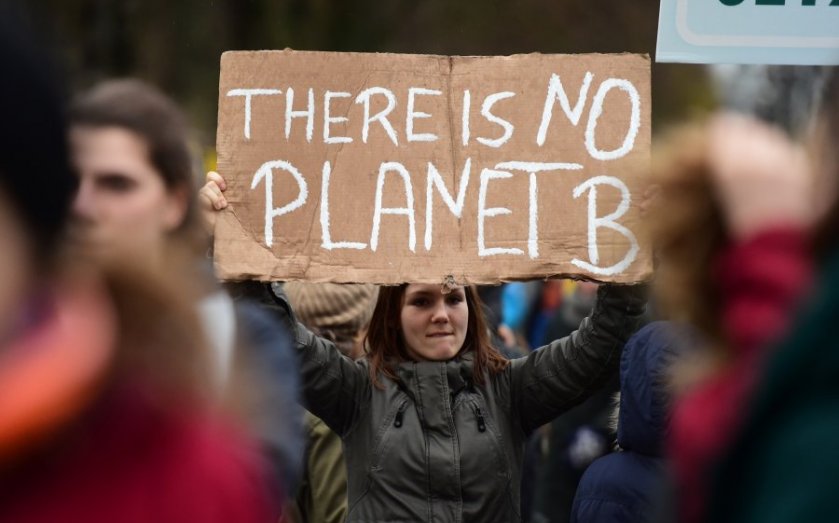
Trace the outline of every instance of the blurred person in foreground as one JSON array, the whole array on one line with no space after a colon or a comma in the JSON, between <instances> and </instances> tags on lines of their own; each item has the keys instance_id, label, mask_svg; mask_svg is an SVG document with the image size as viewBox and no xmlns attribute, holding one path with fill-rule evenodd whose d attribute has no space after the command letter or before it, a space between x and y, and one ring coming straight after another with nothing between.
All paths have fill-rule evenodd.
<instances>
[{"instance_id":1,"label":"blurred person in foreground","mask_svg":"<svg viewBox=\"0 0 839 523\"><path fill-rule=\"evenodd\" d=\"M655 521L656 506L665 491L667 476L663 442L667 433L672 392L671 366L680 348L684 343L672 324L665 322L654 322L644 327L629 339L621 356L619 405L616 414L617 451L597 459L584 472L577 488L570 517L571 523L639 523Z\"/></svg>"},{"instance_id":2,"label":"blurred person in foreground","mask_svg":"<svg viewBox=\"0 0 839 523\"><path fill-rule=\"evenodd\" d=\"M170 288L177 284L125 262L118 268L99 269L82 254L63 251L61 237L76 185L67 161L66 129L54 82L45 72L45 59L20 38L4 18L0 32L0 66L6 76L0 87L0 233L4 245L0 257L0 521L18 523L64 521L107 522L193 521L198 522L261 522L275 520L268 469L253 443L207 402L207 377L200 336L194 336L195 315Z\"/></svg>"},{"instance_id":3,"label":"blurred person in foreground","mask_svg":"<svg viewBox=\"0 0 839 523\"><path fill-rule=\"evenodd\" d=\"M195 213L196 188L186 120L174 102L157 89L136 79L104 81L75 98L69 109L70 139L73 161L79 180L79 189L73 203L74 240L102 259L130 258L139 263L171 274L181 281L181 291L199 314L202 332L210 345L216 392L222 402L235 403L234 409L242 412L251 430L257 435L275 465L276 476L286 491L293 491L300 473L302 445L302 413L297 405L299 381L288 335L279 322L255 303L244 300L235 302L216 282L205 254L207 240Z\"/></svg>"},{"instance_id":4,"label":"blurred person in foreground","mask_svg":"<svg viewBox=\"0 0 839 523\"><path fill-rule=\"evenodd\" d=\"M818 220L812 235L813 257L817 266L813 296L795 320L793 328L775 348L763 364L740 429L724 454L713 478L708 519L715 522L772 523L810 521L831 521L836 519L836 479L839 474L839 453L835 445L839 423L839 339L835 327L839 322L839 152L839 70L832 68L822 99L823 106L818 116L812 141L812 160L817 190L810 207ZM771 218L764 225L771 225Z\"/></svg>"},{"instance_id":5,"label":"blurred person in foreground","mask_svg":"<svg viewBox=\"0 0 839 523\"><path fill-rule=\"evenodd\" d=\"M764 513L771 518L733 517L732 512L716 513L712 488L725 455L747 425L750 408L760 396L766 370L772 368L777 342L787 334L797 310L809 291L812 271L809 229L823 207L814 196L813 179L804 150L778 129L744 116L726 114L714 116L706 125L680 130L655 155L654 176L661 184L660 215L653 225L659 259L657 282L663 310L698 327L705 337L706 348L673 368L679 395L675 403L668 449L673 465L678 495L678 513L680 521L768 521L782 517L783 509ZM770 478L756 462L753 474L728 485L727 499L737 498L745 506L748 492ZM761 456L779 466L770 473L776 487L804 485L799 475L768 453ZM752 450L762 448L776 436L767 431L753 434L747 445ZM772 493L774 505L785 503L785 488ZM825 445L809 445L808 452L829 448ZM829 365L830 356L825 350L821 364ZM809 347L819 353L828 343ZM794 521L813 520L805 517Z\"/></svg>"},{"instance_id":6,"label":"blurred person in foreground","mask_svg":"<svg viewBox=\"0 0 839 523\"><path fill-rule=\"evenodd\" d=\"M331 340L339 351L356 361L364 355L364 338L374 307L378 289L376 285L290 282L284 285L283 289L300 322L319 335ZM340 436L328 428L323 421L307 411L305 420L306 434L306 451L303 477L295 498L293 523L344 523L347 513L347 473Z\"/></svg>"}]
</instances>

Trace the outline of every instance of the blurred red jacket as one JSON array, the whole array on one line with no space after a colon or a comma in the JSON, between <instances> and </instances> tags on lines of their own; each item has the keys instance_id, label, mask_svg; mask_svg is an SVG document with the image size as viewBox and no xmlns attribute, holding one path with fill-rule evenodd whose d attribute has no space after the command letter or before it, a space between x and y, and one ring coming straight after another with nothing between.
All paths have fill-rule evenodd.
<instances>
[{"instance_id":1,"label":"blurred red jacket","mask_svg":"<svg viewBox=\"0 0 839 523\"><path fill-rule=\"evenodd\" d=\"M787 329L793 317L794 310L808 290L813 268L807 239L801 230L776 229L767 231L731 248L720 257L716 269L722 297L721 318L731 352L729 361L713 375L678 399L674 407L669 444L669 452L675 470L679 500L679 521L693 523L703 520L710 478L713 468L735 435L743 419L759 371L771 346Z\"/></svg>"},{"instance_id":2,"label":"blurred red jacket","mask_svg":"<svg viewBox=\"0 0 839 523\"><path fill-rule=\"evenodd\" d=\"M157 407L139 391L123 389L101 400L81 418L52 438L39 452L28 453L23 461L0 471L0 521L12 523L52 523L58 521L83 521L88 523L193 522L277 522L277 513L271 500L265 465L257 449L231 430L201 414Z\"/></svg>"}]
</instances>

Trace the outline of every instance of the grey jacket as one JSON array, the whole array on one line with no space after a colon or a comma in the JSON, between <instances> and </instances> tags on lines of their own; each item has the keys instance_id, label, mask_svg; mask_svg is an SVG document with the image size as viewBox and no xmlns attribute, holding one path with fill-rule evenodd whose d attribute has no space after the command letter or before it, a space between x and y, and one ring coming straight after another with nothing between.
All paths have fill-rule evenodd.
<instances>
[{"instance_id":1,"label":"grey jacket","mask_svg":"<svg viewBox=\"0 0 839 523\"><path fill-rule=\"evenodd\" d=\"M295 343L301 359L302 382L306 406L343 438L348 475L349 522L454 522L507 523L519 521L519 486L523 449L527 436L536 428L586 399L616 371L622 345L636 329L644 309L643 288L605 285L599 290L597 307L576 332L512 363L504 371L488 378L484 387L473 383L473 361L469 353L448 362L403 362L398 368L399 382L384 379L384 391L372 386L366 361L355 362L341 355L330 342L316 337L298 323Z\"/></svg>"}]
</instances>

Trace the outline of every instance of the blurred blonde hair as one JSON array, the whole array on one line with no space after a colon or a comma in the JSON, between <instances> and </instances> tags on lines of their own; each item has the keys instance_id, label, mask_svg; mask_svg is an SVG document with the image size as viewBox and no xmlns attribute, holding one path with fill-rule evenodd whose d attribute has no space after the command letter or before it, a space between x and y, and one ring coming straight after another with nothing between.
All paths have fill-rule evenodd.
<instances>
[{"instance_id":1,"label":"blurred blonde hair","mask_svg":"<svg viewBox=\"0 0 839 523\"><path fill-rule=\"evenodd\" d=\"M708 139L704 122L673 128L654 147L651 178L660 188L660 197L647 219L648 232L651 236L657 258L656 276L654 288L661 312L668 319L693 325L699 328L707 340L708 351L698 351L687 360L674 367L675 388L680 389L704 377L725 360L728 352L721 321L721 295L713 265L715 257L728 240L721 209L713 190L708 159Z\"/></svg>"}]
</instances>

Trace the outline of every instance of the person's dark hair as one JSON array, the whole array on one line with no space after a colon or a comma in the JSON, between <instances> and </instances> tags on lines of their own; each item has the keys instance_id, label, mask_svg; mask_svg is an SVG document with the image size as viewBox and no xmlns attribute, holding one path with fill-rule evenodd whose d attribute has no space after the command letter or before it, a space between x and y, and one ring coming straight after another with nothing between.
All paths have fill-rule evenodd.
<instances>
[{"instance_id":1,"label":"person's dark hair","mask_svg":"<svg viewBox=\"0 0 839 523\"><path fill-rule=\"evenodd\" d=\"M4 16L0 18L0 69L4 72L0 85L0 188L6 195L20 217L31 238L35 256L39 263L48 264L52 259L65 224L77 183L69 166L65 122L59 84L50 73L49 62L9 19Z\"/></svg>"},{"instance_id":2,"label":"person's dark hair","mask_svg":"<svg viewBox=\"0 0 839 523\"><path fill-rule=\"evenodd\" d=\"M188 128L184 115L172 100L154 87L137 79L121 79L101 83L73 100L69 109L69 123L71 127L117 127L131 131L144 141L148 149L149 161L160 175L169 191L185 190L189 204L185 220L179 229L183 230L193 222L195 183L192 158L189 147Z\"/></svg>"},{"instance_id":3,"label":"person's dark hair","mask_svg":"<svg viewBox=\"0 0 839 523\"><path fill-rule=\"evenodd\" d=\"M412 360L405 343L400 321L407 283L398 286L381 287L365 340L368 350L368 356L371 379L376 387L383 388L380 375L397 381L396 366L399 362ZM483 386L487 374L496 374L504 369L510 363L490 344L490 337L483 311L483 306L477 293L473 287L465 286L464 291L469 312L464 344L459 353L473 352L474 356L474 381Z\"/></svg>"},{"instance_id":4,"label":"person's dark hair","mask_svg":"<svg viewBox=\"0 0 839 523\"><path fill-rule=\"evenodd\" d=\"M820 176L831 179L839 188L839 152L836 147L839 142L839 67L832 67L828 76L822 96L820 109L818 117L818 125L817 148L815 162L815 168L821 170ZM834 195L835 200L824 218L816 229L814 243L817 255L822 257L832 253L837 246L837 238L839 238L839 193Z\"/></svg>"}]
</instances>

